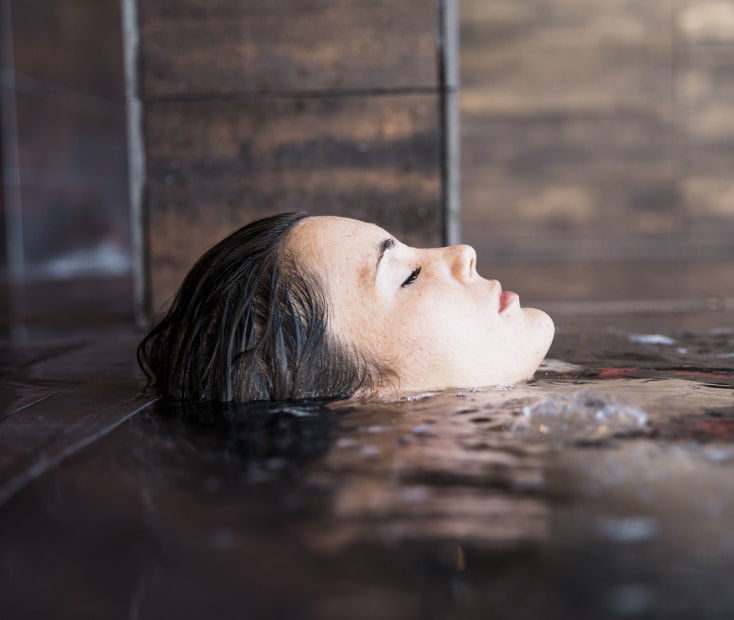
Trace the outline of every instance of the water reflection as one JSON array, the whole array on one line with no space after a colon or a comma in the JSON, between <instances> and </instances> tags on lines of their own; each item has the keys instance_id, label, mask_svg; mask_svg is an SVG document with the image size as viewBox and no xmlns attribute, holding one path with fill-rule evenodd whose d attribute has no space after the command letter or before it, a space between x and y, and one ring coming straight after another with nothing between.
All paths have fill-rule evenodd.
<instances>
[{"instance_id":1,"label":"water reflection","mask_svg":"<svg viewBox=\"0 0 734 620\"><path fill-rule=\"evenodd\" d=\"M258 463L283 463L298 464L314 459L330 448L333 416L322 402L301 402L293 405L260 403L242 405L210 402L198 403L185 403L173 401L159 401L143 413L141 420L150 431L167 436L177 436L205 451L229 456L244 464L254 466Z\"/></svg>"},{"instance_id":2,"label":"water reflection","mask_svg":"<svg viewBox=\"0 0 734 620\"><path fill-rule=\"evenodd\" d=\"M390 402L361 402L266 404L223 407L214 405L161 403L141 418L148 431L184 442L210 463L241 472L236 484L270 484L280 498L273 510L288 508L292 514L303 513L295 525L304 544L323 552L374 541L386 544L436 540L485 549L506 549L547 541L551 505L572 494L568 471L598 472L586 486L604 489L621 475L614 467L598 471L601 456L625 454L644 439L724 440L732 434L732 391L674 377L649 378L596 379L585 369L569 379L572 368L549 364L535 383L504 390L448 392ZM559 455L577 454L559 474ZM549 484L548 466L553 465L553 477L565 483ZM605 448L603 454L590 448Z\"/></svg>"},{"instance_id":3,"label":"water reflection","mask_svg":"<svg viewBox=\"0 0 734 620\"><path fill-rule=\"evenodd\" d=\"M512 419L526 400L518 392L488 394L446 393L419 400L398 402L354 408L339 419L335 448L324 457L315 476L338 477L341 482L334 496L329 527L313 527L308 538L327 548L373 539L391 543L414 540L455 540L469 542L475 546L495 548L541 540L545 537L546 509L539 494L543 488L543 447L517 442L509 431Z\"/></svg>"},{"instance_id":4,"label":"water reflection","mask_svg":"<svg viewBox=\"0 0 734 620\"><path fill-rule=\"evenodd\" d=\"M72 618L80 602L96 617L115 617L126 611L134 618L240 618L385 619L722 618L734 617L734 408L734 329L679 331L664 328L665 316L651 316L627 332L579 326L557 338L553 359L544 365L532 383L505 390L446 392L390 402L316 402L223 407L162 403L139 413L41 475L30 467L32 480L5 505L0 572L5 617L22 617L30 602ZM38 382L85 376L84 400L66 399L71 409L57 420L30 415L16 403L3 425L40 431L36 443L47 460L109 422L130 386L115 373L98 375L100 355L120 346L106 338L103 348L83 349L72 364L37 364L8 388L21 395ZM28 434L5 433L8 448L28 450ZM52 338L42 348L59 353Z\"/></svg>"},{"instance_id":5,"label":"water reflection","mask_svg":"<svg viewBox=\"0 0 734 620\"><path fill-rule=\"evenodd\" d=\"M420 618L687 617L704 608L710 617L726 617L734 608L726 583L734 568L734 373L715 358L732 349L732 334L728 334L623 339L624 355L611 356L603 344L579 351L575 359L546 362L532 383L503 390L445 392L389 402L315 402L223 407L161 403L138 418L133 427L149 444L139 485L146 497L147 521L174 548L254 560L243 569L255 597L287 573L287 591L308 606L310 617Z\"/></svg>"}]
</instances>

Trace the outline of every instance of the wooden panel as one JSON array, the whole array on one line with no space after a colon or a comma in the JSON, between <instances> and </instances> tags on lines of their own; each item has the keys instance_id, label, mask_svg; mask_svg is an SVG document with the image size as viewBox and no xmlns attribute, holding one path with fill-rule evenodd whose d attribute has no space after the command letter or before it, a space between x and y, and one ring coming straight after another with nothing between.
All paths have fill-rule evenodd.
<instances>
[{"instance_id":1,"label":"wooden panel","mask_svg":"<svg viewBox=\"0 0 734 620\"><path fill-rule=\"evenodd\" d=\"M691 231L705 231L712 235L725 235L728 241L725 246L728 250L725 254L731 256L734 252L734 198L734 180L731 175L695 173L691 173L682 183L682 191L684 203L684 222ZM730 166L734 169L734 162Z\"/></svg>"},{"instance_id":2,"label":"wooden panel","mask_svg":"<svg viewBox=\"0 0 734 620\"><path fill-rule=\"evenodd\" d=\"M553 238L547 232L603 236L612 233L667 231L674 225L678 205L673 169L674 107L669 97L673 87L670 50L627 49L617 50L598 49L579 54L569 50L501 56L476 52L463 62L461 105L462 115L462 171L464 219L478 226L468 225L464 238L489 254L507 246L505 238L509 233L545 239L544 247L553 255ZM561 236L554 242L561 246L568 242Z\"/></svg>"},{"instance_id":3,"label":"wooden panel","mask_svg":"<svg viewBox=\"0 0 734 620\"><path fill-rule=\"evenodd\" d=\"M482 165L503 165L519 174L538 173L569 167L588 170L594 166L616 167L651 163L660 164L669 160L671 148L671 126L669 114L657 114L652 111L625 112L615 115L610 114L576 113L561 110L530 114L489 115L483 118L477 116L473 127L466 127L463 133L470 162L480 160ZM478 133L472 134L470 129L476 129Z\"/></svg>"},{"instance_id":4,"label":"wooden panel","mask_svg":"<svg viewBox=\"0 0 734 620\"><path fill-rule=\"evenodd\" d=\"M686 228L681 171L685 141L682 108L677 100L676 63L682 57L675 47L675 14L681 3L665 0L653 3L630 0L602 0L590 3L579 0L533 0L525 2L462 0L462 125L462 196L464 239L477 246L481 261L550 257L571 259L587 253L598 258L622 258L635 249L626 242L630 239L652 254L668 251L645 240L651 235L676 235Z\"/></svg>"},{"instance_id":5,"label":"wooden panel","mask_svg":"<svg viewBox=\"0 0 734 620\"><path fill-rule=\"evenodd\" d=\"M435 0L375 0L368 2L357 0L175 0L139 0L141 39L143 97L187 93L208 93L302 91L365 88L432 87L437 85L437 55L436 45L437 17Z\"/></svg>"},{"instance_id":6,"label":"wooden panel","mask_svg":"<svg viewBox=\"0 0 734 620\"><path fill-rule=\"evenodd\" d=\"M670 120L653 114L576 114L569 111L556 113L478 117L464 123L463 182L465 217L474 224L466 228L465 239L496 250L498 240L511 232L525 234L531 231L539 236L554 231L580 235L663 231L670 230L676 214L676 191L670 162L671 143ZM560 237L555 243L565 243Z\"/></svg>"},{"instance_id":7,"label":"wooden panel","mask_svg":"<svg viewBox=\"0 0 734 620\"><path fill-rule=\"evenodd\" d=\"M677 28L677 33L686 44L734 44L734 4L729 0L681 0L675 21Z\"/></svg>"},{"instance_id":8,"label":"wooden panel","mask_svg":"<svg viewBox=\"0 0 734 620\"><path fill-rule=\"evenodd\" d=\"M145 115L149 214L149 235L154 313L176 290L184 274L205 249L237 227L259 217L278 212L298 210L316 214L335 214L376 222L414 246L440 244L440 140L437 95L408 95L404 96L286 99L251 101L149 102Z\"/></svg>"},{"instance_id":9,"label":"wooden panel","mask_svg":"<svg viewBox=\"0 0 734 620\"><path fill-rule=\"evenodd\" d=\"M516 54L496 54L489 52L485 45L463 50L461 65L461 102L463 118L479 113L538 110L598 111L618 113L622 107L628 108L670 106L669 100L674 84L671 68L674 52L669 48L654 48L590 49L580 53L576 50L562 50Z\"/></svg>"},{"instance_id":10,"label":"wooden panel","mask_svg":"<svg viewBox=\"0 0 734 620\"><path fill-rule=\"evenodd\" d=\"M718 48L689 50L681 60L681 68L678 86L682 112L681 119L688 149L685 154L687 168L695 173L716 174L729 178L734 165L734 45Z\"/></svg>"},{"instance_id":11,"label":"wooden panel","mask_svg":"<svg viewBox=\"0 0 734 620\"><path fill-rule=\"evenodd\" d=\"M641 240L642 246L651 249L643 236L673 231L680 223L677 211L678 187L668 166L647 166L636 170L631 166L615 171L608 169L593 171L567 169L546 175L514 175L500 168L477 171L467 180L476 190L465 199L485 206L483 210L478 208L468 214L472 225L464 227L463 240L476 248L481 262L488 263L516 259L574 259L584 255L599 258L623 258L630 249L626 242L631 238ZM483 173L483 182L477 179Z\"/></svg>"},{"instance_id":12,"label":"wooden panel","mask_svg":"<svg viewBox=\"0 0 734 620\"><path fill-rule=\"evenodd\" d=\"M648 46L671 46L673 38L671 25L677 0L639 1L635 0L527 0L520 2L514 0L461 0L461 34L463 49L481 46L488 50L503 53L526 53L530 51L570 49L580 50L605 46L618 48L637 45Z\"/></svg>"},{"instance_id":13,"label":"wooden panel","mask_svg":"<svg viewBox=\"0 0 734 620\"><path fill-rule=\"evenodd\" d=\"M693 230L707 230L717 234L728 230L729 239L734 239L734 121L734 46L729 43L712 46L693 46L687 49L681 61L678 89L680 99L682 147L680 157L685 176L683 183L684 208L687 225ZM695 22L700 28L693 28L691 35L724 38L731 24L725 21L717 26L711 22L709 10L717 13L709 3L697 2L690 7L699 11L688 14L690 21L693 15L699 16ZM734 3L730 11L734 18Z\"/></svg>"}]
</instances>

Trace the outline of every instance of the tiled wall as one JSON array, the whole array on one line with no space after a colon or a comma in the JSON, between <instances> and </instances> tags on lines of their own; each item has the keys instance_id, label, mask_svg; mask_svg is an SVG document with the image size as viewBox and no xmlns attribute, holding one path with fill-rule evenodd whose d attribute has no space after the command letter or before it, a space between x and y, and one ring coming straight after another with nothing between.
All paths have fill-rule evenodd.
<instances>
[{"instance_id":1,"label":"tiled wall","mask_svg":"<svg viewBox=\"0 0 734 620\"><path fill-rule=\"evenodd\" d=\"M626 260L631 257L673 260L734 256L734 0L525 0L461 0L462 221L465 240L478 246L481 264L490 265L521 260Z\"/></svg>"},{"instance_id":2,"label":"tiled wall","mask_svg":"<svg viewBox=\"0 0 734 620\"><path fill-rule=\"evenodd\" d=\"M2 111L4 218L7 229L9 269L19 275L71 275L83 272L126 273L129 269L129 231L123 66L119 1L115 0L66 0L57 3L44 0L0 0L0 13L2 32Z\"/></svg>"},{"instance_id":3,"label":"tiled wall","mask_svg":"<svg viewBox=\"0 0 734 620\"><path fill-rule=\"evenodd\" d=\"M442 209L444 160L443 119L444 86L438 35L446 3L442 0L374 0L271 0L138 0L135 22L139 30L137 97L142 106L141 147L145 156L144 183L145 243L149 256L150 307L155 314L175 292L184 274L204 250L233 229L257 217L288 210L351 216L375 221L411 243L436 245L442 241L444 223Z\"/></svg>"}]
</instances>

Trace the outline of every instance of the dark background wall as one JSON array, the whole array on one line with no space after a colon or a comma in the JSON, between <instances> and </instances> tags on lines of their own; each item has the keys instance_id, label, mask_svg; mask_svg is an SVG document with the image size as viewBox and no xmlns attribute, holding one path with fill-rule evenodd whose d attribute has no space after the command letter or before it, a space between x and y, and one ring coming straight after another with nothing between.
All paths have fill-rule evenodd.
<instances>
[{"instance_id":1,"label":"dark background wall","mask_svg":"<svg viewBox=\"0 0 734 620\"><path fill-rule=\"evenodd\" d=\"M705 295L734 295L734 103L734 0L660 0L655 2L558 0L458 0L461 23L462 237L479 250L481 272L512 284L522 277L526 300L651 299ZM140 134L147 157L145 170L152 272L159 282L158 306L171 292L176 275L213 239L251 216L283 209L303 209L375 219L413 243L438 243L446 233L442 142L441 73L437 58L438 5L432 0L369 3L308 0L247 3L222 0L125 0L139 9L140 61L136 93L144 111ZM18 282L45 279L39 303L51 307L71 295L70 283L94 277L96 301L114 280L110 306L130 308L131 246L127 172L121 7L119 0L0 0L2 188L0 206L0 265Z\"/></svg>"},{"instance_id":2,"label":"dark background wall","mask_svg":"<svg viewBox=\"0 0 734 620\"><path fill-rule=\"evenodd\" d=\"M2 148L3 218L7 243L3 258L12 274L18 277L65 277L89 273L120 274L129 273L129 229L124 87L119 2L115 0L66 0L57 3L44 0L0 0L0 27L2 31Z\"/></svg>"},{"instance_id":3,"label":"dark background wall","mask_svg":"<svg viewBox=\"0 0 734 620\"><path fill-rule=\"evenodd\" d=\"M730 0L659 0L644 2L621 0L491 0L461 0L462 210L464 239L478 247L482 269L511 278L521 272L537 272L532 294L544 299L625 298L675 298L684 295L732 295L734 288L734 3Z\"/></svg>"},{"instance_id":4,"label":"dark background wall","mask_svg":"<svg viewBox=\"0 0 734 620\"><path fill-rule=\"evenodd\" d=\"M154 314L173 295L184 273L205 249L235 228L255 218L284 211L350 216L378 223L413 245L439 245L444 238L444 187L445 128L443 107L448 89L442 69L441 31L447 2L432 0L376 0L369 3L351 0L276 0L266 3L247 0L138 0L133 25L137 27L136 100L143 108L137 148L145 159L141 201L143 247L148 251L147 281Z\"/></svg>"}]
</instances>

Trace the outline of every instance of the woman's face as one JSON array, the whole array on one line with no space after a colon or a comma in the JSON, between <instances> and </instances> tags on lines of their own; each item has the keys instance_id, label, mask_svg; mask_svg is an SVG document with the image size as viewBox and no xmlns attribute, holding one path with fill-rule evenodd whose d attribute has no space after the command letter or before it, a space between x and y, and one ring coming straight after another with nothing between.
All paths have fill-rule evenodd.
<instances>
[{"instance_id":1,"label":"woman's face","mask_svg":"<svg viewBox=\"0 0 734 620\"><path fill-rule=\"evenodd\" d=\"M417 249L404 245L378 226L346 218L332 217L309 217L298 223L291 234L289 245L299 259L325 283L330 301L329 328L344 341L384 362L398 374L401 392L423 391L451 387L473 387L510 384L530 378L544 357L552 341L554 328L550 317L538 309L521 308L518 295L509 291L503 292L499 281L481 278L475 270L476 252L466 245L432 249Z\"/></svg>"}]
</instances>

